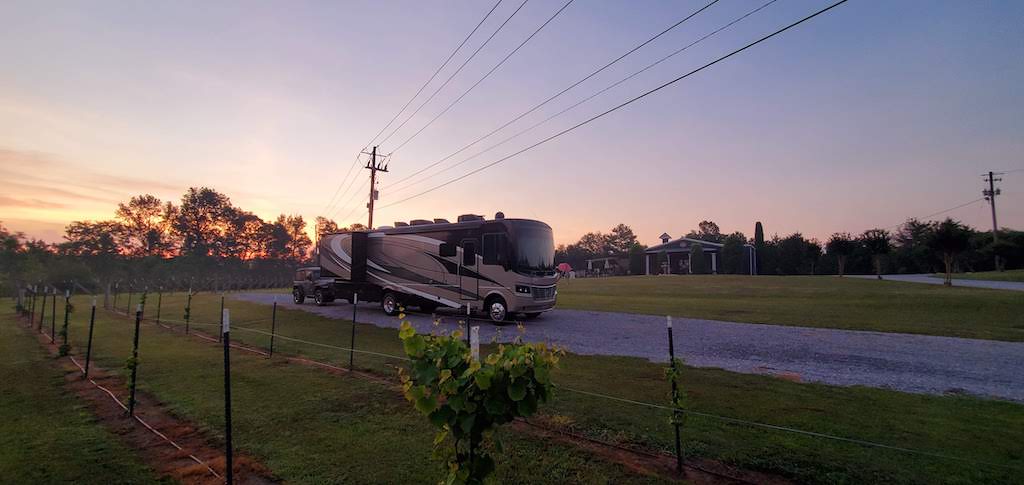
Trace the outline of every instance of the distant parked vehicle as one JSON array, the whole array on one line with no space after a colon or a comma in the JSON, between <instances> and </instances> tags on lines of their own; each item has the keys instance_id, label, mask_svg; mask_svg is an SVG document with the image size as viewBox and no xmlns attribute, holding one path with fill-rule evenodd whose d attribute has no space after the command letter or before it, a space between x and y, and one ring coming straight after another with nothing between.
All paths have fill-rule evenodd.
<instances>
[{"instance_id":1,"label":"distant parked vehicle","mask_svg":"<svg viewBox=\"0 0 1024 485\"><path fill-rule=\"evenodd\" d=\"M483 312L494 322L504 322L516 313L532 319L555 307L557 276L553 261L554 247L551 227L542 222L523 219L506 219L499 213L494 220L485 220L482 216L468 215L460 216L458 222L416 220L370 231L361 231L322 235L318 249L319 267L299 269L293 291L297 303L311 294L320 306L340 297L351 300L356 292L360 301L380 302L383 311L389 315L397 314L401 306L415 306L428 313L439 307L468 308L472 312Z\"/></svg>"}]
</instances>

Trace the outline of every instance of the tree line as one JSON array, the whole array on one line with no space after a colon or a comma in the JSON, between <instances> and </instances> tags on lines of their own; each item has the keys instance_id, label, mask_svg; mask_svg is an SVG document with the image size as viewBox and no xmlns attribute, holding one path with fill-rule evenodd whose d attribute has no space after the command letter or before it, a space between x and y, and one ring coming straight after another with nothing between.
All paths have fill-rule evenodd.
<instances>
[{"instance_id":1,"label":"tree line","mask_svg":"<svg viewBox=\"0 0 1024 485\"><path fill-rule=\"evenodd\" d=\"M306 232L306 222L301 215L280 215L272 221L265 221L251 212L234 205L226 195L206 187L188 189L177 204L147 194L133 197L119 204L111 219L98 221L74 221L66 226L63 242L51 244L8 230L0 223L0 278L7 282L29 285L39 283L58 285L75 291L84 289L93 292L125 291L129 285L139 292L145 287L186 288L219 290L243 285L247 287L281 286L287 284L295 267L308 260L312 243ZM319 216L315 222L318 233L337 232L339 228L335 222Z\"/></svg>"},{"instance_id":2,"label":"tree line","mask_svg":"<svg viewBox=\"0 0 1024 485\"><path fill-rule=\"evenodd\" d=\"M922 221L912 218L893 231L881 228L868 229L856 235L844 232L836 233L824 242L807 238L798 232L783 236L776 235L766 239L763 225L757 221L751 240L741 231L724 234L714 221L702 221L684 237L723 245L719 255L718 272L728 274L750 274L749 261L746 245L752 245L756 252L756 273L766 275L938 273L972 272L1024 267L1024 231L1001 229L995 242L991 231L980 231L948 218L942 221ZM587 259L616 257L629 264L619 268L619 274L644 274L643 254L648 247L639 243L631 228L625 224L618 224L609 233L593 232L584 235L575 243L557 246L555 256L556 264L566 262L576 269L586 268ZM692 272L705 273L710 271L701 258L695 258ZM694 252L707 250L695 246ZM996 268L997 256L1001 267Z\"/></svg>"}]
</instances>

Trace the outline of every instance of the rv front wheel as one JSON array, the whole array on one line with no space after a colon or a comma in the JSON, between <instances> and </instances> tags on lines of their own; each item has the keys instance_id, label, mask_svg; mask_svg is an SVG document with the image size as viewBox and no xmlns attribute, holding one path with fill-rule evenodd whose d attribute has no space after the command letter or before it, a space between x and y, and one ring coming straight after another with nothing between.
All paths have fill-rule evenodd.
<instances>
[{"instance_id":1,"label":"rv front wheel","mask_svg":"<svg viewBox=\"0 0 1024 485\"><path fill-rule=\"evenodd\" d=\"M321 306L325 305L326 301L322 290L317 288L314 292L314 300L317 306Z\"/></svg>"},{"instance_id":2,"label":"rv front wheel","mask_svg":"<svg viewBox=\"0 0 1024 485\"><path fill-rule=\"evenodd\" d=\"M295 288L293 291L293 301L297 304L301 304L305 301L305 296L303 292L300 288Z\"/></svg>"},{"instance_id":3,"label":"rv front wheel","mask_svg":"<svg viewBox=\"0 0 1024 485\"><path fill-rule=\"evenodd\" d=\"M392 292L386 292L381 300L381 304L382 310L386 315L391 316L396 315L399 311L399 303L398 298L396 294Z\"/></svg>"},{"instance_id":4,"label":"rv front wheel","mask_svg":"<svg viewBox=\"0 0 1024 485\"><path fill-rule=\"evenodd\" d=\"M494 323L503 323L507 316L507 305L503 298L499 296L494 296L487 300L486 306L488 315Z\"/></svg>"}]
</instances>

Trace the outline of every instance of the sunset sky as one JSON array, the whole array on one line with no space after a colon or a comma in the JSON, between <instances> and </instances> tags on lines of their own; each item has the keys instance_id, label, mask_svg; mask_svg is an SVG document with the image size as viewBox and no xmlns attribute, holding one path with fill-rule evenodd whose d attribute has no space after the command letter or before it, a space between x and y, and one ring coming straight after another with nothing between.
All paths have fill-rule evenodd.
<instances>
[{"instance_id":1,"label":"sunset sky","mask_svg":"<svg viewBox=\"0 0 1024 485\"><path fill-rule=\"evenodd\" d=\"M560 244L622 222L631 225L643 243L652 244L663 231L678 237L709 218L727 232L741 230L751 237L755 221L763 221L767 234L799 232L822 239L835 232L894 226L912 216L921 217L981 198L983 171L1024 169L1024 1L854 1L614 113L494 167L423 196L376 212L376 222L495 213L549 222ZM6 227L54 242L71 220L112 218L116 203L145 192L176 203L188 186L209 186L228 194L235 204L269 220L281 213L330 216L343 225L365 221L366 190L348 191L325 211L356 155L430 76L496 1L140 2L45 2L8 0L0 3L0 219ZM390 204L505 156L688 71L831 3L806 0L781 0L702 43L507 144L403 191L387 186L465 145L615 58L708 2L682 1L575 1L469 95L389 159L390 173L383 174L380 205ZM724 0L500 133L436 168L440 170L574 103L759 6L765 1ZM389 153L454 100L564 4L564 0L530 0L459 75L380 149ZM999 216L1001 225L1024 230L1024 170L1002 176ZM522 0L504 0L413 106L417 105L514 11ZM980 201L947 214L983 230L991 227L989 207ZM369 171L361 169L351 189L363 187Z\"/></svg>"}]
</instances>

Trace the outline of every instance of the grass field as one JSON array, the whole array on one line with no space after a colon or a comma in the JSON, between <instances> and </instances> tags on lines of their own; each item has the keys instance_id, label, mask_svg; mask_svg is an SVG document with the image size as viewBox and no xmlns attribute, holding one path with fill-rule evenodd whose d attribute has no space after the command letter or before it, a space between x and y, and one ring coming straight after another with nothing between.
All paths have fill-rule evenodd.
<instances>
[{"instance_id":1,"label":"grass field","mask_svg":"<svg viewBox=\"0 0 1024 485\"><path fill-rule=\"evenodd\" d=\"M0 412L0 482L16 484L71 483L111 485L120 484L153 483L158 481L131 451L122 446L116 437L96 422L82 403L63 389L63 373L53 367L48 356L34 338L21 329L9 318L4 318L0 327Z\"/></svg>"},{"instance_id":2,"label":"grass field","mask_svg":"<svg viewBox=\"0 0 1024 485\"><path fill-rule=\"evenodd\" d=\"M1019 481L1024 463L1019 430L1024 428L1024 405L956 396L942 397L906 394L887 390L794 383L776 378L686 367L682 381L691 410L892 445L996 464L992 466L915 455L728 423L690 415L682 432L687 455L714 459L746 468L776 473L808 483L1005 483ZM426 482L437 478L437 464L429 458L432 430L390 389L354 379L328 376L319 371L255 357L238 355L236 412L240 421L236 440L287 480L301 482L328 481L363 475L393 481ZM592 437L654 449L671 450L672 430L664 411L573 393L568 388L654 403L666 403L668 390L662 367L640 359L568 355L555 379L560 387L555 400L543 409L547 419ZM142 339L142 386L179 412L218 433L220 422L219 355L216 347L147 326ZM641 480L578 451L517 438L511 456L501 460L501 480L515 482L593 481L600 477L613 482ZM350 323L283 309L279 310L277 331L282 335L342 347L349 345ZM118 368L131 348L128 320L104 314L97 336L100 364ZM270 307L228 299L236 339L265 348L269 343L267 336L243 331L242 327L267 331L270 327ZM356 348L401 356L401 347L394 330L358 324ZM349 360L346 351L277 340L276 350L343 365ZM392 377L400 361L357 353L356 367ZM216 322L220 298L204 294L194 298L193 321ZM162 312L165 318L181 318L182 296L164 296ZM85 329L77 317L72 328L72 341L80 347ZM543 455L545 471L531 461L538 454Z\"/></svg>"},{"instance_id":3,"label":"grass field","mask_svg":"<svg viewBox=\"0 0 1024 485\"><path fill-rule=\"evenodd\" d=\"M558 307L563 308L663 315L741 322L935 335L1024 342L1024 295L1018 292L896 282L822 276L769 276L691 275L687 276L638 276L564 280L559 284Z\"/></svg>"},{"instance_id":4,"label":"grass field","mask_svg":"<svg viewBox=\"0 0 1024 485\"><path fill-rule=\"evenodd\" d=\"M970 273L954 273L952 278L957 279L981 280L998 281L1024 282L1024 269L1018 269L1014 270L1008 270L1001 272L994 271ZM936 274L932 276L939 278L944 278L945 274Z\"/></svg>"},{"instance_id":5,"label":"grass field","mask_svg":"<svg viewBox=\"0 0 1024 485\"><path fill-rule=\"evenodd\" d=\"M436 483L443 475L442 462L432 458L432 441L436 431L392 387L355 378L332 375L316 369L238 351L232 356L234 441L236 447L257 457L279 477L291 483ZM223 409L222 354L218 346L144 325L140 339L139 389L165 402L172 413L190 419L213 436L222 437ZM660 478L635 476L623 467L602 461L572 446L542 442L507 432L506 451L496 475L499 482L522 483L621 483L627 481L662 483ZM106 369L120 369L131 353L132 325L128 319L101 312L95 329L93 362ZM74 449L58 448L24 460L40 467L51 463L54 457L73 456ZM75 317L70 339L77 350L83 348L87 330L84 322ZM33 429L13 429L4 436L19 440L34 433ZM2 318L5 333L17 332L9 315ZM114 483L142 483L146 480L113 480ZM47 441L58 441L57 436L48 436ZM72 410L74 402L63 405ZM40 483L32 480L13 483Z\"/></svg>"}]
</instances>

